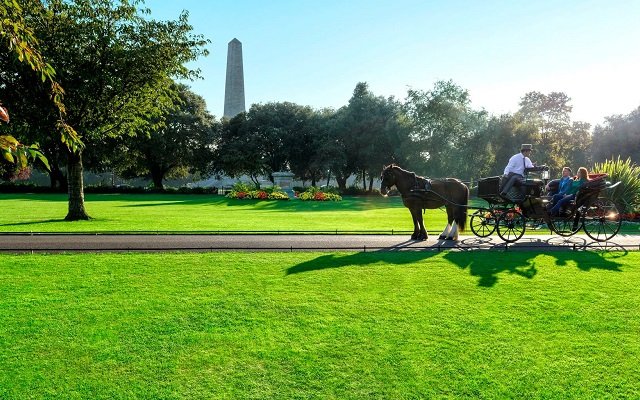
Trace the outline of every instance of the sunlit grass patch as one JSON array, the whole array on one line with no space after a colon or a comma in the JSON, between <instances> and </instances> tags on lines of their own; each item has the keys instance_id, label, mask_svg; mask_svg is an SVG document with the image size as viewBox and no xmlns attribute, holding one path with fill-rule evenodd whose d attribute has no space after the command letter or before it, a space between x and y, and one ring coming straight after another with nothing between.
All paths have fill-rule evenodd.
<instances>
[{"instance_id":1,"label":"sunlit grass patch","mask_svg":"<svg viewBox=\"0 0 640 400\"><path fill-rule=\"evenodd\" d=\"M112 254L2 256L0 266L0 398L50 397L107 398L406 398L417 397L634 398L640 395L636 381L640 352L639 253L557 252L464 252Z\"/></svg>"}]
</instances>

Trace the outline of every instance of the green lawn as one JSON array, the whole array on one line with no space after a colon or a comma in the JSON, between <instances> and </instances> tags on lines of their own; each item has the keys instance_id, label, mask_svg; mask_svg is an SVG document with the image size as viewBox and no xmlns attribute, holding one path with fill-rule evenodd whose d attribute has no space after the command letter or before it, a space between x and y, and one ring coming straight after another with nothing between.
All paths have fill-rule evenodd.
<instances>
[{"instance_id":1,"label":"green lawn","mask_svg":"<svg viewBox=\"0 0 640 400\"><path fill-rule=\"evenodd\" d=\"M476 252L467 252L108 254L1 256L0 267L0 399L49 398L127 399L132 398L276 398L360 399L367 398L545 398L569 399L640 398L640 351L640 253L556 252L545 255L532 252Z\"/></svg>"},{"instance_id":2,"label":"green lawn","mask_svg":"<svg viewBox=\"0 0 640 400\"><path fill-rule=\"evenodd\" d=\"M67 222L63 220L67 212L67 196L63 194L0 194L0 202L3 211L0 217L0 232L143 232L148 231L177 232L246 231L337 231L341 232L360 231L408 232L413 230L410 214L403 206L400 197L346 197L342 202L323 202L232 200L213 195L162 195L156 194L128 195L114 194L110 195L87 194L86 199L87 212L95 219L88 221ZM446 225L446 213L443 209L427 210L424 216L426 225L431 234L439 235ZM638 224L624 224L622 233L640 233ZM549 233L547 229L528 230L526 234ZM472 201L471 205L488 206L484 201Z\"/></svg>"},{"instance_id":3,"label":"green lawn","mask_svg":"<svg viewBox=\"0 0 640 400\"><path fill-rule=\"evenodd\" d=\"M67 196L62 194L0 194L3 212L0 218L0 232L79 232L130 231L246 231L269 230L320 231L384 230L390 233L392 229L406 231L413 230L410 214L402 205L400 197L348 197L340 202L268 201L246 200L233 200L214 195L162 195L154 194L132 195L104 195L86 194L86 210L94 219L90 221L67 222L63 221L67 211ZM430 210L427 215L429 228L439 235L446 225L446 213L442 210Z\"/></svg>"}]
</instances>

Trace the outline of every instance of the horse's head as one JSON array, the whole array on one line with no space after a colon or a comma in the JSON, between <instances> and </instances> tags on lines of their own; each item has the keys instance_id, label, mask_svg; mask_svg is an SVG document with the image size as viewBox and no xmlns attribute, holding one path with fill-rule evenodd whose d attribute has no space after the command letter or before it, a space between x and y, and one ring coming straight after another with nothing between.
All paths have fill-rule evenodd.
<instances>
[{"instance_id":1,"label":"horse's head","mask_svg":"<svg viewBox=\"0 0 640 400\"><path fill-rule=\"evenodd\" d=\"M391 164L384 167L381 174L380 178L381 182L381 186L380 190L381 194L386 196L389 189L396 184L396 175L394 172L395 165Z\"/></svg>"}]
</instances>

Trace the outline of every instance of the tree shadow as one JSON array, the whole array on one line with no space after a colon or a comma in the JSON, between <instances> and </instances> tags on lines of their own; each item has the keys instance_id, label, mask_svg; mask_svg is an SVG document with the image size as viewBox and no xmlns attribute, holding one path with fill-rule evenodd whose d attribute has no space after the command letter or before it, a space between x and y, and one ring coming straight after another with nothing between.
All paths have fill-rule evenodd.
<instances>
[{"instance_id":1,"label":"tree shadow","mask_svg":"<svg viewBox=\"0 0 640 400\"><path fill-rule=\"evenodd\" d=\"M58 219L40 220L36 221L20 222L10 223L0 224L0 226L23 226L40 224L53 223L65 222L65 218L62 218Z\"/></svg>"},{"instance_id":2,"label":"tree shadow","mask_svg":"<svg viewBox=\"0 0 640 400\"><path fill-rule=\"evenodd\" d=\"M471 276L478 277L478 286L485 287L492 287L496 285L499 279L499 275L505 273L514 274L527 279L532 279L537 275L538 271L535 258L542 254L555 258L555 266L562 267L574 264L579 269L583 271L589 271L593 269L621 272L621 264L614 259L622 257L628 253L622 248L609 247L606 251L553 251L549 252L529 251L464 250L447 251L443 258L452 263L462 270L468 270ZM312 260L306 261L286 269L286 275L352 266L371 265L376 264L397 266L426 260L440 253L434 250L402 250L402 245L396 248L386 249L373 252L366 252L347 255L331 254L322 255ZM620 250L614 254L610 250Z\"/></svg>"},{"instance_id":3,"label":"tree shadow","mask_svg":"<svg viewBox=\"0 0 640 400\"><path fill-rule=\"evenodd\" d=\"M363 252L347 255L334 254L332 253L320 256L312 260L306 261L291 267L286 270L286 275L329 269L340 268L347 266L360 265L368 265L380 263L397 265L408 264L425 260L438 254L438 251L425 251L401 250L393 248L371 252Z\"/></svg>"}]
</instances>

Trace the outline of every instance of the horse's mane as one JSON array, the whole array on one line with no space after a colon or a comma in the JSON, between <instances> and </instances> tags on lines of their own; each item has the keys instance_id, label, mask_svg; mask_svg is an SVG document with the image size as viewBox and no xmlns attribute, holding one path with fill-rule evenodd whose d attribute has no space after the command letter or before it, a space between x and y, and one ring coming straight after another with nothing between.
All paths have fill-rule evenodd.
<instances>
[{"instance_id":1,"label":"horse's mane","mask_svg":"<svg viewBox=\"0 0 640 400\"><path fill-rule=\"evenodd\" d=\"M384 170L390 169L394 169L398 170L403 173L410 175L412 175L419 179L428 180L425 177L418 175L414 172L406 170L397 165L392 163L384 168Z\"/></svg>"}]
</instances>

